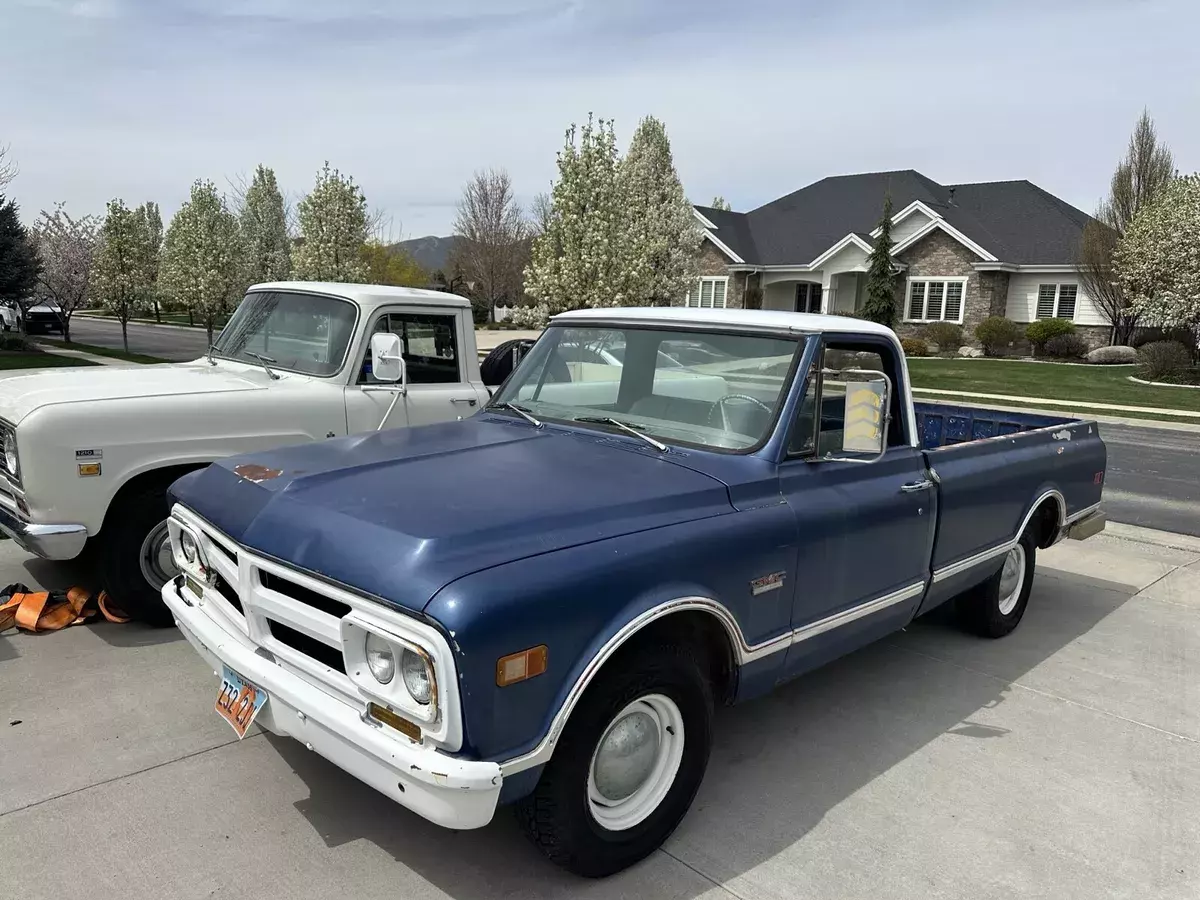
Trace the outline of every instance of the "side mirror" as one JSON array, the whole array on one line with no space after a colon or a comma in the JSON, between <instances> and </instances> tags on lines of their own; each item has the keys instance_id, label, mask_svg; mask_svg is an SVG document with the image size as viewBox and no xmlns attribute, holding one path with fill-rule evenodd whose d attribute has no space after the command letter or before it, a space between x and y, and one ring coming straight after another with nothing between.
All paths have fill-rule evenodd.
<instances>
[{"instance_id":1,"label":"side mirror","mask_svg":"<svg viewBox=\"0 0 1200 900\"><path fill-rule=\"evenodd\" d=\"M406 373L400 338L393 333L377 333L371 336L372 372L373 376L377 381L389 383L401 383L401 387L406 387Z\"/></svg>"},{"instance_id":2,"label":"side mirror","mask_svg":"<svg viewBox=\"0 0 1200 900\"><path fill-rule=\"evenodd\" d=\"M886 451L891 417L892 383L887 375L879 371L848 368L840 370L824 370L825 379L831 376L844 386L841 442L840 447L823 452L818 441L818 455L811 457L810 462L835 461L855 463L873 463L883 458ZM819 424L823 401L819 399L816 413ZM865 380L849 380L846 376L857 376Z\"/></svg>"}]
</instances>

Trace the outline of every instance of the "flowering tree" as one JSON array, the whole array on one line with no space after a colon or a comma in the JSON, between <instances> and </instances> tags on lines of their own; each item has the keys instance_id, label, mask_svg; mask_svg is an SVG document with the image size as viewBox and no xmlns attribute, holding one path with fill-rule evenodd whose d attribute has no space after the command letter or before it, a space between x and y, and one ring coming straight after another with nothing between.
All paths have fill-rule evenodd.
<instances>
[{"instance_id":1,"label":"flowering tree","mask_svg":"<svg viewBox=\"0 0 1200 900\"><path fill-rule=\"evenodd\" d=\"M669 306L683 299L689 287L699 274L697 253L702 235L673 163L670 143L662 122L653 117L645 117L635 132L628 151L620 166L621 193L626 224L622 231L631 251L628 257L630 261L628 303L638 305Z\"/></svg>"},{"instance_id":2,"label":"flowering tree","mask_svg":"<svg viewBox=\"0 0 1200 900\"><path fill-rule=\"evenodd\" d=\"M215 323L228 311L230 302L241 288L241 262L238 250L238 224L211 181L198 180L193 184L189 200L184 203L172 219L163 244L160 284L165 294L191 311L195 319L206 327L209 344L213 341Z\"/></svg>"},{"instance_id":3,"label":"flowering tree","mask_svg":"<svg viewBox=\"0 0 1200 900\"><path fill-rule=\"evenodd\" d=\"M549 316L568 309L628 305L631 280L630 242L623 232L625 221L615 136L611 120L594 122L591 116L582 128L571 127L566 133L565 147L558 155L559 178L552 188L550 217L543 232L534 242L529 266L525 269L525 291L538 302L535 306L514 309L512 320L518 324L532 326L543 325Z\"/></svg>"},{"instance_id":4,"label":"flowering tree","mask_svg":"<svg viewBox=\"0 0 1200 900\"><path fill-rule=\"evenodd\" d=\"M153 309L156 321L161 321L160 297L157 283L159 276L164 229L160 211L157 203L147 202L136 208L135 212L143 218L146 224L149 255L149 272L151 284L147 299L148 304Z\"/></svg>"},{"instance_id":5,"label":"flowering tree","mask_svg":"<svg viewBox=\"0 0 1200 900\"><path fill-rule=\"evenodd\" d=\"M1116 273L1134 308L1146 319L1160 325L1200 325L1200 173L1177 178L1135 216L1117 246L1113 258Z\"/></svg>"},{"instance_id":6,"label":"flowering tree","mask_svg":"<svg viewBox=\"0 0 1200 900\"><path fill-rule=\"evenodd\" d=\"M247 285L289 279L292 269L291 251L283 196L278 186L274 171L260 164L243 196L239 216L239 229L245 268L244 279Z\"/></svg>"},{"instance_id":7,"label":"flowering tree","mask_svg":"<svg viewBox=\"0 0 1200 900\"><path fill-rule=\"evenodd\" d=\"M107 213L99 232L98 242L94 257L93 285L97 299L121 321L124 350L128 352L127 324L132 315L146 304L152 286L153 254L146 218L137 211L129 209L120 198L107 203Z\"/></svg>"},{"instance_id":8,"label":"flowering tree","mask_svg":"<svg viewBox=\"0 0 1200 900\"><path fill-rule=\"evenodd\" d=\"M90 299L93 260L100 223L92 215L74 219L64 210L64 204L58 203L53 213L43 210L33 227L32 234L42 261L42 270L38 278L37 293L41 299L51 301L58 306L65 342L70 342L70 326L73 312L86 306Z\"/></svg>"},{"instance_id":9,"label":"flowering tree","mask_svg":"<svg viewBox=\"0 0 1200 900\"><path fill-rule=\"evenodd\" d=\"M362 249L368 238L368 216L365 196L351 177L344 175L327 164L318 172L314 189L299 203L298 212L301 242L292 255L295 277L305 280L350 282L363 282L368 271L362 257Z\"/></svg>"},{"instance_id":10,"label":"flowering tree","mask_svg":"<svg viewBox=\"0 0 1200 900\"><path fill-rule=\"evenodd\" d=\"M724 197L720 195L716 195L710 203L709 206L714 209L726 211L731 211L731 205L726 201Z\"/></svg>"}]
</instances>

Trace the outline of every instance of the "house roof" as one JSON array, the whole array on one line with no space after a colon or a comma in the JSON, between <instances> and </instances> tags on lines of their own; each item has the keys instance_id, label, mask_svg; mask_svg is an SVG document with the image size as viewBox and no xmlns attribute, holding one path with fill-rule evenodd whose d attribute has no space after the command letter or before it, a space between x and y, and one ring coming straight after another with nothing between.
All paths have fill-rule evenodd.
<instances>
[{"instance_id":1,"label":"house roof","mask_svg":"<svg viewBox=\"0 0 1200 900\"><path fill-rule=\"evenodd\" d=\"M750 265L807 265L852 232L873 246L869 233L877 226L885 195L890 194L896 214L919 200L955 229L1006 264L1073 265L1082 229L1091 217L1026 180L944 186L913 170L827 177L744 214L697 206L697 211L717 227L711 233Z\"/></svg>"}]
</instances>

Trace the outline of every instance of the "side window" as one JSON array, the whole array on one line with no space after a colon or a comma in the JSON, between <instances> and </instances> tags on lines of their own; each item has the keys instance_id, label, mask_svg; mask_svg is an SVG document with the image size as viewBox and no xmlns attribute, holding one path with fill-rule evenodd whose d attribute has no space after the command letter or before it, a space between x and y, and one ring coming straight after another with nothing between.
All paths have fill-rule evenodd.
<instances>
[{"instance_id":1,"label":"side window","mask_svg":"<svg viewBox=\"0 0 1200 900\"><path fill-rule=\"evenodd\" d=\"M400 338L406 365L407 381L409 385L458 383L462 381L459 368L459 351L455 316L432 313L385 313L378 316L368 334L391 332ZM369 343L365 351L358 383L374 383Z\"/></svg>"},{"instance_id":2,"label":"side window","mask_svg":"<svg viewBox=\"0 0 1200 900\"><path fill-rule=\"evenodd\" d=\"M819 378L815 367L808 379L805 395L798 410L788 449L789 455L822 457L828 454L838 454L844 450L846 383L839 375L843 370L851 369L885 373L893 384L892 419L888 435L888 447L904 445L903 401L895 392L898 383L893 354L886 354L868 345L855 345L851 343L828 344L824 349Z\"/></svg>"}]
</instances>

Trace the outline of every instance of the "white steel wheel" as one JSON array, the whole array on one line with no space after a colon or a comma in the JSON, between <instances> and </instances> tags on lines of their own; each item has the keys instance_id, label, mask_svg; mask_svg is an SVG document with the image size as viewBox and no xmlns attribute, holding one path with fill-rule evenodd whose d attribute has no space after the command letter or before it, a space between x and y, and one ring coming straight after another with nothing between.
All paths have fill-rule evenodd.
<instances>
[{"instance_id":1,"label":"white steel wheel","mask_svg":"<svg viewBox=\"0 0 1200 900\"><path fill-rule=\"evenodd\" d=\"M670 790L679 771L684 751L685 736L683 716L675 701L662 694L649 694L631 702L618 713L605 730L592 755L588 770L587 801L590 814L600 827L611 832L625 831L643 822L657 809Z\"/></svg>"},{"instance_id":2,"label":"white steel wheel","mask_svg":"<svg viewBox=\"0 0 1200 900\"><path fill-rule=\"evenodd\" d=\"M1006 555L1000 575L998 597L998 605L1000 614L1004 616L1010 616L1018 605L1024 584L1026 568L1026 560L1025 549L1021 543L1017 543Z\"/></svg>"}]
</instances>

